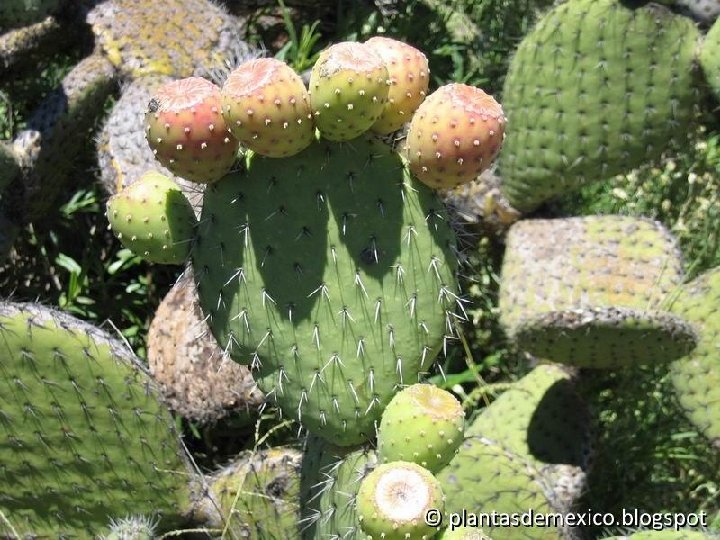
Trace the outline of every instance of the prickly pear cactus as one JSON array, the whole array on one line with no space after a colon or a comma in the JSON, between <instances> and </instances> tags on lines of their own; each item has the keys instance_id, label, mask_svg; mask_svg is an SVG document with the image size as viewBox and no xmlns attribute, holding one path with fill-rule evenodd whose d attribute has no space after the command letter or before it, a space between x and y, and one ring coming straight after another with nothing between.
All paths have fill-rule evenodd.
<instances>
[{"instance_id":1,"label":"prickly pear cactus","mask_svg":"<svg viewBox=\"0 0 720 540\"><path fill-rule=\"evenodd\" d=\"M154 379L159 385L164 402L173 410L200 425L212 424L231 415L236 419L256 413L264 402L264 396L258 389L247 367L232 361L218 345L204 320L197 299L192 276L185 276L177 282L159 305L148 330L147 351L149 368Z\"/></svg>"},{"instance_id":2,"label":"prickly pear cactus","mask_svg":"<svg viewBox=\"0 0 720 540\"><path fill-rule=\"evenodd\" d=\"M719 101L720 99L720 22L716 22L705 37L700 54L700 64L710 87ZM720 9L720 1L718 6Z\"/></svg>"},{"instance_id":3,"label":"prickly pear cactus","mask_svg":"<svg viewBox=\"0 0 720 540\"><path fill-rule=\"evenodd\" d=\"M204 501L202 510L196 511L212 527L223 531L223 538L235 540L248 538L254 540L283 540L289 538L299 538L298 522L300 514L299 503L301 452L289 446L245 453L229 465L209 478L210 488L210 498Z\"/></svg>"},{"instance_id":4,"label":"prickly pear cactus","mask_svg":"<svg viewBox=\"0 0 720 540\"><path fill-rule=\"evenodd\" d=\"M438 535L437 540L492 540L489 536L484 533L482 529L463 526L462 527L448 528L443 531Z\"/></svg>"},{"instance_id":5,"label":"prickly pear cactus","mask_svg":"<svg viewBox=\"0 0 720 540\"><path fill-rule=\"evenodd\" d=\"M699 337L698 345L689 355L671 363L671 379L680 405L692 423L715 445L720 445L720 418L718 406L720 402L720 364L717 353L720 342L720 316L716 310L720 299L720 267L707 272L681 288L671 306L672 311L696 326Z\"/></svg>"},{"instance_id":6,"label":"prickly pear cactus","mask_svg":"<svg viewBox=\"0 0 720 540\"><path fill-rule=\"evenodd\" d=\"M59 312L30 304L3 304L0 308L0 370L3 374L0 399L0 510L8 520L0 523L0 533L7 533L8 522L19 536L82 537L103 533L110 517L143 514L150 510L160 517L164 527L177 525L181 509L189 506L188 472L170 416L158 402L154 388L132 354L119 343L93 327Z\"/></svg>"},{"instance_id":7,"label":"prickly pear cactus","mask_svg":"<svg viewBox=\"0 0 720 540\"><path fill-rule=\"evenodd\" d=\"M682 263L675 241L661 225L649 220L618 216L597 216L548 220L527 220L516 223L509 231L502 272L499 304L502 324L521 349L550 360L585 367L605 368L671 360L686 354L695 345L696 337L691 326L680 318L659 308L666 297L682 280Z\"/></svg>"},{"instance_id":8,"label":"prickly pear cactus","mask_svg":"<svg viewBox=\"0 0 720 540\"><path fill-rule=\"evenodd\" d=\"M184 77L196 74L203 74L215 68L223 68L226 60L233 61L234 56L243 56L246 47L240 40L245 26L219 6L205 0L171 0L160 2L149 0L112 0L101 3L92 10L88 16L99 45L112 63L126 75L133 78L149 74L160 74ZM158 24L147 24L156 20Z\"/></svg>"},{"instance_id":9,"label":"prickly pear cactus","mask_svg":"<svg viewBox=\"0 0 720 540\"><path fill-rule=\"evenodd\" d=\"M353 445L374 437L375 425L388 402L400 386L417 382L419 373L427 370L452 325L452 311L458 301L455 276L454 238L441 204L430 191L410 176L398 155L381 142L359 138L348 145L319 141L298 155L284 159L251 157L245 171L231 174L207 189L192 258L200 303L216 338L237 362L253 365L258 386L279 404L285 414L296 418L312 431L340 445Z\"/></svg>"},{"instance_id":10,"label":"prickly pear cactus","mask_svg":"<svg viewBox=\"0 0 720 540\"><path fill-rule=\"evenodd\" d=\"M593 181L604 180L660 156L667 148L670 141L683 142L687 135L698 93L694 81L694 58L699 32L691 20L654 3L633 7L619 0L573 0L559 5L543 17L521 43L510 65L503 92L503 103L510 127L500 158L503 191L512 205L522 211L532 210L547 199Z\"/></svg>"},{"instance_id":11,"label":"prickly pear cactus","mask_svg":"<svg viewBox=\"0 0 720 540\"><path fill-rule=\"evenodd\" d=\"M303 456L301 479L301 507L302 511L301 530L303 540L319 540L329 538L341 538L345 540L365 540L359 524L356 507L356 498L361 482L377 465L377 457L374 451L363 448L353 449L336 447L315 436L310 436L307 441Z\"/></svg>"}]
</instances>

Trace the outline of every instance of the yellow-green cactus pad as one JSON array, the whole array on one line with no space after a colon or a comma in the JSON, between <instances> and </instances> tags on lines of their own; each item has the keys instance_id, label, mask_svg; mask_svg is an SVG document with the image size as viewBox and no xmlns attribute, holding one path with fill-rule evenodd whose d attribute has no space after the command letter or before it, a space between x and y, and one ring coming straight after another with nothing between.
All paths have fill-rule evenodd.
<instances>
[{"instance_id":1,"label":"yellow-green cactus pad","mask_svg":"<svg viewBox=\"0 0 720 540\"><path fill-rule=\"evenodd\" d=\"M8 522L20 536L86 538L105 532L110 518L150 513L162 518L163 527L178 526L181 509L189 505L189 474L170 415L158 402L155 390L135 357L118 342L91 326L59 312L30 304L5 304L0 307L0 493L0 511L7 520L0 521L0 535L8 533Z\"/></svg>"},{"instance_id":2,"label":"yellow-green cactus pad","mask_svg":"<svg viewBox=\"0 0 720 540\"><path fill-rule=\"evenodd\" d=\"M503 90L503 104L509 123L508 134L499 159L504 192L512 206L522 211L530 211L548 199L594 181L604 180L661 156L673 142L686 143L698 95L694 65L699 32L691 20L654 3L613 0L575 0L562 3L545 15L521 43L511 62Z\"/></svg>"},{"instance_id":3,"label":"yellow-green cactus pad","mask_svg":"<svg viewBox=\"0 0 720 540\"><path fill-rule=\"evenodd\" d=\"M520 221L510 229L503 263L499 304L502 324L521 349L550 360L585 367L606 368L668 361L688 353L695 344L696 336L691 326L678 317L660 309L662 302L682 280L682 261L675 241L661 225L650 220L619 216L594 217Z\"/></svg>"},{"instance_id":4,"label":"yellow-green cactus pad","mask_svg":"<svg viewBox=\"0 0 720 540\"><path fill-rule=\"evenodd\" d=\"M718 309L720 305L720 267L709 271L682 287L671 306L671 310L691 323L696 327L699 337L699 344L689 355L676 361L671 364L671 379L680 405L692 423L709 439L716 445L720 444L720 313Z\"/></svg>"}]
</instances>

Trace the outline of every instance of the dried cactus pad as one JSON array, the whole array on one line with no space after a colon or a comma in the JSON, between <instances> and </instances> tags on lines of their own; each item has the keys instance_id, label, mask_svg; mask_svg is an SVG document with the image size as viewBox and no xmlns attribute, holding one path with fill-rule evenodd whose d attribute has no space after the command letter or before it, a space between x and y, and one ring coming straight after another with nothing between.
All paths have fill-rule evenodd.
<instances>
[{"instance_id":1,"label":"dried cactus pad","mask_svg":"<svg viewBox=\"0 0 720 540\"><path fill-rule=\"evenodd\" d=\"M225 468L210 478L210 492L213 503L206 502L205 506L211 515L208 524L223 531L223 537L228 539L275 540L298 537L300 474L302 455L299 450L287 446L245 453Z\"/></svg>"},{"instance_id":2,"label":"dried cactus pad","mask_svg":"<svg viewBox=\"0 0 720 540\"><path fill-rule=\"evenodd\" d=\"M503 105L509 122L508 135L500 157L501 175L504 181L503 190L509 201L518 210L529 211L548 199L594 181L607 179L658 157L668 148L671 141L681 143L686 140L698 93L695 85L694 61L699 32L691 20L653 2L634 9L621 0L577 0L562 3L549 12L524 39L511 62L503 91Z\"/></svg>"},{"instance_id":3,"label":"dried cactus pad","mask_svg":"<svg viewBox=\"0 0 720 540\"><path fill-rule=\"evenodd\" d=\"M720 99L720 19L710 29L703 42L699 59L706 79L710 87L719 101ZM720 11L720 2L718 2L718 7Z\"/></svg>"},{"instance_id":4,"label":"dried cactus pad","mask_svg":"<svg viewBox=\"0 0 720 540\"><path fill-rule=\"evenodd\" d=\"M264 402L264 396L257 387L247 367L238 364L230 359L218 345L207 326L197 301L194 284L191 277L184 277L174 286L161 303L150 326L148 337L148 362L153 377L160 385L164 400L170 408L187 418L202 424L213 423L235 412L257 410Z\"/></svg>"},{"instance_id":5,"label":"dried cactus pad","mask_svg":"<svg viewBox=\"0 0 720 540\"><path fill-rule=\"evenodd\" d=\"M50 309L28 304L5 304L0 307L0 369L2 373L0 399L0 510L18 534L42 537L87 537L104 532L109 518L152 511L163 516L162 526L177 526L180 508L187 508L189 503L188 472L168 411L158 403L154 389L132 355L123 346L92 326ZM0 524L0 534L5 532L6 521Z\"/></svg>"},{"instance_id":6,"label":"dried cactus pad","mask_svg":"<svg viewBox=\"0 0 720 540\"><path fill-rule=\"evenodd\" d=\"M672 311L695 325L699 336L698 346L687 356L671 363L671 378L679 403L692 423L709 439L716 445L720 445L720 358L717 353L720 348L720 313L717 308L720 304L720 267L709 271L683 286L671 307Z\"/></svg>"},{"instance_id":7,"label":"dried cactus pad","mask_svg":"<svg viewBox=\"0 0 720 540\"><path fill-rule=\"evenodd\" d=\"M619 216L595 216L591 217L547 220L528 220L517 223L509 231L502 273L499 303L503 327L521 348L533 354L553 361L587 367L605 368L668 361L688 353L695 344L696 336L691 326L678 317L660 309L661 302L682 280L682 261L675 241L661 225L650 220Z\"/></svg>"},{"instance_id":8,"label":"dried cactus pad","mask_svg":"<svg viewBox=\"0 0 720 540\"><path fill-rule=\"evenodd\" d=\"M207 189L193 253L193 265L200 303L217 340L241 364L256 364L255 378L261 390L278 402L284 414L298 419L311 431L339 445L358 444L375 436L375 425L392 396L403 386L418 382L418 375L427 369L442 345L457 298L453 233L435 194L411 177L398 155L381 142L359 138L347 144L316 142L300 154L282 160L252 156L245 171L229 175Z\"/></svg>"},{"instance_id":9,"label":"dried cactus pad","mask_svg":"<svg viewBox=\"0 0 720 540\"><path fill-rule=\"evenodd\" d=\"M166 0L159 2L152 0L111 0L100 4L91 11L88 18L100 45L113 64L127 74L134 77L150 74L161 74L187 77L201 71L224 67L224 58L232 58L243 49L241 38L245 29L239 20L214 3L207 0Z\"/></svg>"}]
</instances>

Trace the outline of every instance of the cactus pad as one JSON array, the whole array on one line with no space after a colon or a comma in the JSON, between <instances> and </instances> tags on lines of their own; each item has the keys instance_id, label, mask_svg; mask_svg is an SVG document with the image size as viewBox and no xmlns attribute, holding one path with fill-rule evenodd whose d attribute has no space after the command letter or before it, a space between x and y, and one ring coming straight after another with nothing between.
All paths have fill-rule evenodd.
<instances>
[{"instance_id":1,"label":"cactus pad","mask_svg":"<svg viewBox=\"0 0 720 540\"><path fill-rule=\"evenodd\" d=\"M247 453L210 478L210 492L219 514L209 521L210 525L223 531L223 537L228 539L279 540L299 537L297 531L299 515L299 497L301 460L302 454L297 449L281 447Z\"/></svg>"},{"instance_id":2,"label":"cactus pad","mask_svg":"<svg viewBox=\"0 0 720 540\"><path fill-rule=\"evenodd\" d=\"M625 536L621 536L609 537L603 540L712 540L717 536L708 534L699 531L685 530L674 531L670 530L654 531L641 531Z\"/></svg>"},{"instance_id":3,"label":"cactus pad","mask_svg":"<svg viewBox=\"0 0 720 540\"><path fill-rule=\"evenodd\" d=\"M492 540L489 536L484 533L482 529L462 526L464 527L448 528L441 532L437 539L438 540Z\"/></svg>"},{"instance_id":4,"label":"cactus pad","mask_svg":"<svg viewBox=\"0 0 720 540\"><path fill-rule=\"evenodd\" d=\"M159 384L165 401L171 409L183 416L200 424L211 424L233 413L254 412L264 403L264 396L257 388L248 368L231 361L219 347L202 316L197 300L192 277L185 277L177 282L161 303L151 323L148 334L148 364L153 377Z\"/></svg>"},{"instance_id":5,"label":"cactus pad","mask_svg":"<svg viewBox=\"0 0 720 540\"><path fill-rule=\"evenodd\" d=\"M700 62L707 81L710 87L719 101L720 99L720 20L714 24L705 37L700 54Z\"/></svg>"},{"instance_id":6,"label":"cactus pad","mask_svg":"<svg viewBox=\"0 0 720 540\"><path fill-rule=\"evenodd\" d=\"M501 323L520 347L533 354L558 362L598 368L672 360L690 351L697 339L692 327L678 317L659 309L664 299L682 280L682 264L676 242L660 224L648 220L617 216L546 220L528 220L517 223L510 229L502 271L500 298Z\"/></svg>"},{"instance_id":7,"label":"cactus pad","mask_svg":"<svg viewBox=\"0 0 720 540\"><path fill-rule=\"evenodd\" d=\"M418 382L418 373L426 370L443 343L443 336L451 326L456 300L454 237L440 203L429 190L411 178L397 154L380 142L359 139L347 144L317 142L298 155L282 160L252 156L246 171L227 176L205 192L204 207L192 257L200 304L219 343L237 362L254 365L259 388L277 401L284 413L298 419L312 431L340 445L356 444L375 436L375 425L388 401L401 386Z\"/></svg>"},{"instance_id":8,"label":"cactus pad","mask_svg":"<svg viewBox=\"0 0 720 540\"><path fill-rule=\"evenodd\" d=\"M100 46L113 64L127 75L135 77L151 74L162 74L183 77L204 73L215 68L223 68L225 59L231 59L242 51L243 45L238 36L243 34L243 25L215 3L205 0L171 0L160 2L152 0L111 0L100 4L91 11L88 18Z\"/></svg>"},{"instance_id":9,"label":"cactus pad","mask_svg":"<svg viewBox=\"0 0 720 540\"><path fill-rule=\"evenodd\" d=\"M671 307L672 311L696 326L700 339L697 347L687 356L671 363L671 380L681 407L694 425L709 439L716 445L720 445L720 358L718 358L718 348L720 344L720 316L717 311L720 300L720 267L707 272L681 288Z\"/></svg>"},{"instance_id":10,"label":"cactus pad","mask_svg":"<svg viewBox=\"0 0 720 540\"><path fill-rule=\"evenodd\" d=\"M699 32L691 20L653 3L634 8L619 0L577 0L560 4L545 15L521 43L510 65L503 92L503 105L511 127L499 160L504 192L513 206L522 211L529 211L548 199L592 181L604 180L658 157L667 149L670 141L681 143L687 136L698 93L694 81L694 58Z\"/></svg>"},{"instance_id":11,"label":"cactus pad","mask_svg":"<svg viewBox=\"0 0 720 540\"><path fill-rule=\"evenodd\" d=\"M135 359L122 345L91 326L61 313L32 305L6 304L0 307L0 365L3 389L0 393L0 508L19 534L54 537L96 534L103 531L110 517L144 513L149 510L164 516L163 525L177 524L179 508L188 506L188 473L168 412L158 403L155 391Z\"/></svg>"}]
</instances>

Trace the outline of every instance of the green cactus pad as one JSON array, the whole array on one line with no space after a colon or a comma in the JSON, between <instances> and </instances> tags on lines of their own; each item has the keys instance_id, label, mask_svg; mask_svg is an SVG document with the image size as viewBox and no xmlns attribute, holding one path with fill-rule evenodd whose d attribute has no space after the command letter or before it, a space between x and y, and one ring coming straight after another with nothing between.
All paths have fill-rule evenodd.
<instances>
[{"instance_id":1,"label":"green cactus pad","mask_svg":"<svg viewBox=\"0 0 720 540\"><path fill-rule=\"evenodd\" d=\"M501 175L504 180L503 190L512 206L522 211L532 210L546 200L594 181L606 179L661 156L673 141L681 144L686 141L698 93L695 83L694 61L699 32L691 20L653 2L634 8L619 0L576 0L560 4L542 18L522 42L511 62L503 90L503 104L509 123L508 134L500 158Z\"/></svg>"},{"instance_id":2,"label":"green cactus pad","mask_svg":"<svg viewBox=\"0 0 720 540\"><path fill-rule=\"evenodd\" d=\"M14 66L31 65L33 56L40 51L44 54L51 49L56 50L59 37L63 27L55 17L48 17L33 24L5 32L0 32L0 71Z\"/></svg>"},{"instance_id":3,"label":"green cactus pad","mask_svg":"<svg viewBox=\"0 0 720 540\"><path fill-rule=\"evenodd\" d=\"M437 528L426 524L427 513L436 509L441 515L444 510L444 497L438 481L430 471L414 463L397 461L380 465L363 479L357 494L356 502L358 517L362 531L366 534L369 540L428 540L437 533Z\"/></svg>"},{"instance_id":4,"label":"green cactus pad","mask_svg":"<svg viewBox=\"0 0 720 540\"><path fill-rule=\"evenodd\" d=\"M168 264L182 264L187 258L190 251L196 219L192 207L176 183L167 177L152 171L144 175L136 182L111 198L107 205L107 216L113 230L126 248L152 262Z\"/></svg>"},{"instance_id":5,"label":"green cactus pad","mask_svg":"<svg viewBox=\"0 0 720 540\"><path fill-rule=\"evenodd\" d=\"M225 66L225 61L243 56L248 47L241 41L245 29L243 24L215 3L205 0L165 0L161 2L150 0L110 0L97 5L88 16L88 22L92 25L97 41L106 55L116 67L132 78L150 74L161 74L185 77Z\"/></svg>"},{"instance_id":6,"label":"green cactus pad","mask_svg":"<svg viewBox=\"0 0 720 540\"><path fill-rule=\"evenodd\" d=\"M720 358L718 358L718 347L720 343L720 316L717 311L720 304L720 267L709 271L682 287L671 306L671 310L696 326L700 339L697 347L687 356L671 363L671 379L680 405L692 423L709 439L716 445L720 445Z\"/></svg>"},{"instance_id":7,"label":"green cactus pad","mask_svg":"<svg viewBox=\"0 0 720 540\"><path fill-rule=\"evenodd\" d=\"M705 37L700 54L700 64L703 70L707 82L718 100L720 100L720 20L717 20Z\"/></svg>"},{"instance_id":8,"label":"green cactus pad","mask_svg":"<svg viewBox=\"0 0 720 540\"><path fill-rule=\"evenodd\" d=\"M248 538L254 540L283 540L289 538L298 538L300 474L301 452L292 448L273 448L256 452L250 452L236 459L234 463L212 476L210 489L219 509L220 517L211 525L222 530L224 538L235 539Z\"/></svg>"},{"instance_id":9,"label":"green cactus pad","mask_svg":"<svg viewBox=\"0 0 720 540\"><path fill-rule=\"evenodd\" d=\"M471 513L475 515L497 513L520 514L531 509L536 513L552 513L560 510L552 507L547 496L552 494L552 489L537 470L521 457L482 437L467 438L455 458L437 475L445 495L446 513ZM532 540L558 540L558 529L550 527L519 527L501 526L491 527L491 522L470 524L480 526L495 540L514 540L521 538Z\"/></svg>"},{"instance_id":10,"label":"green cactus pad","mask_svg":"<svg viewBox=\"0 0 720 540\"><path fill-rule=\"evenodd\" d=\"M575 389L572 375L566 368L550 364L538 366L501 395L476 418L466 432L466 436L483 436L496 442L511 452L525 456L539 469L545 465L560 464L572 465L582 469L587 467L591 450L590 418L587 407Z\"/></svg>"},{"instance_id":11,"label":"green cactus pad","mask_svg":"<svg viewBox=\"0 0 720 540\"><path fill-rule=\"evenodd\" d=\"M372 438L383 409L401 386L418 382L418 374L426 370L443 344L444 335L452 326L452 313L458 301L455 274L454 236L441 204L430 191L410 176L398 155L379 141L358 139L344 145L318 141L298 155L283 160L251 156L247 171L231 174L207 189L192 259L201 307L218 342L236 361L256 367L255 380L268 397L276 399L284 414L298 419L311 431L339 445L353 445Z\"/></svg>"},{"instance_id":12,"label":"green cactus pad","mask_svg":"<svg viewBox=\"0 0 720 540\"><path fill-rule=\"evenodd\" d=\"M360 529L356 509L355 499L362 480L377 464L377 457L374 451L364 448L354 449L342 448L329 444L319 437L309 436L303 456L301 479L301 507L303 514L301 522L302 540L318 540L332 538L341 538L345 540L367 540Z\"/></svg>"},{"instance_id":13,"label":"green cactus pad","mask_svg":"<svg viewBox=\"0 0 720 540\"><path fill-rule=\"evenodd\" d=\"M0 368L3 388L0 395L0 510L18 534L45 537L87 537L104 532L110 517L152 513L162 517L162 526L178 526L180 509L189 505L189 475L170 416L157 400L155 391L135 358L123 346L95 328L61 313L33 305L5 304L0 307ZM6 521L0 524L0 533L5 533Z\"/></svg>"},{"instance_id":14,"label":"green cactus pad","mask_svg":"<svg viewBox=\"0 0 720 540\"><path fill-rule=\"evenodd\" d=\"M416 463L434 473L437 472L449 462L462 442L464 430L464 411L458 400L450 393L430 384L415 384L404 389L394 396L384 411L378 431L378 454L382 462L406 461Z\"/></svg>"},{"instance_id":15,"label":"green cactus pad","mask_svg":"<svg viewBox=\"0 0 720 540\"><path fill-rule=\"evenodd\" d=\"M661 225L650 220L619 216L597 216L548 220L528 220L517 223L510 229L502 271L499 305L502 323L508 333L524 350L549 360L586 367L605 368L668 361L688 353L695 344L696 336L691 326L678 317L660 309L663 301L682 280L682 261L675 241Z\"/></svg>"}]
</instances>

